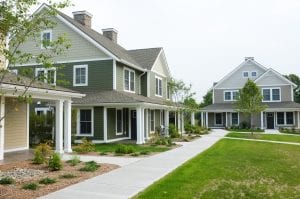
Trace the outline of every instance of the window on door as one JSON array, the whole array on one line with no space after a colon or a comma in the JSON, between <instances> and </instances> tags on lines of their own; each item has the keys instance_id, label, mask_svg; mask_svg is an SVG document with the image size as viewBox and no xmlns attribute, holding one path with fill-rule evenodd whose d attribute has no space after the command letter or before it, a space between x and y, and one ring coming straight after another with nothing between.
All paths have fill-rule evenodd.
<instances>
[{"instance_id":1,"label":"window on door","mask_svg":"<svg viewBox=\"0 0 300 199\"><path fill-rule=\"evenodd\" d=\"M222 113L215 113L215 124L218 125L222 125Z\"/></svg>"}]
</instances>

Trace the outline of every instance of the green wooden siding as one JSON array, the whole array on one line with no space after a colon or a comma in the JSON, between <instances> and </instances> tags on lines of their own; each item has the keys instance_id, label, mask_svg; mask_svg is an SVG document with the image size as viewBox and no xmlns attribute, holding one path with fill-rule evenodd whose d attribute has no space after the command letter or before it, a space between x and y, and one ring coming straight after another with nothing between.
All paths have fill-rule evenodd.
<instances>
[{"instance_id":1,"label":"green wooden siding","mask_svg":"<svg viewBox=\"0 0 300 199\"><path fill-rule=\"evenodd\" d=\"M103 117L103 107L94 107L94 136L93 138L98 140L102 140L104 139L104 135L102 134L104 134L103 127L104 129L103 122L104 124Z\"/></svg>"},{"instance_id":2,"label":"green wooden siding","mask_svg":"<svg viewBox=\"0 0 300 199\"><path fill-rule=\"evenodd\" d=\"M141 76L141 95L146 96L147 96L147 74L145 74Z\"/></svg>"}]
</instances>

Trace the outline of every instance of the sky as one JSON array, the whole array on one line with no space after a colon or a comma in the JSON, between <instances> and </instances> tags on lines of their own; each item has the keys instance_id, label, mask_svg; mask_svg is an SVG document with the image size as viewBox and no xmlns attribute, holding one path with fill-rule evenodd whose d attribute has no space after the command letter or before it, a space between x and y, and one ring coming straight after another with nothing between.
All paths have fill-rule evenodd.
<instances>
[{"instance_id":1,"label":"sky","mask_svg":"<svg viewBox=\"0 0 300 199\"><path fill-rule=\"evenodd\" d=\"M201 101L203 96L211 88L213 83L218 81L242 62L249 56L254 57L256 61L268 68L272 68L283 74L300 74L300 0L187 0L71 0L74 6L61 10L72 17L72 11L85 10L93 14L92 23L92 28L98 31L105 28L115 28L118 32L118 43L126 49L132 49L158 47L163 47L173 78L184 80L187 84L191 83L197 99Z\"/></svg>"}]
</instances>

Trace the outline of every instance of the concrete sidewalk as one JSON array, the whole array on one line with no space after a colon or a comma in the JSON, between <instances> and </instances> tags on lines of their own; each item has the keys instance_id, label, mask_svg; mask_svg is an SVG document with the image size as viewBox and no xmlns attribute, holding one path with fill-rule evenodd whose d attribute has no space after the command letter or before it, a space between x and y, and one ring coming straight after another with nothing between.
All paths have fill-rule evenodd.
<instances>
[{"instance_id":1,"label":"concrete sidewalk","mask_svg":"<svg viewBox=\"0 0 300 199\"><path fill-rule=\"evenodd\" d=\"M150 185L178 167L188 160L207 149L226 135L229 132L219 129L217 130L213 130L210 134L206 135L199 139L192 142L184 143L183 146L172 150L139 160L108 173L98 176L68 187L43 197L49 199L83 199L81 198L96 199L102 198L109 199L117 199L130 198L132 197Z\"/></svg>"},{"instance_id":2,"label":"concrete sidewalk","mask_svg":"<svg viewBox=\"0 0 300 199\"><path fill-rule=\"evenodd\" d=\"M249 141L262 142L274 143L283 144L296 145L300 145L300 143L294 142L277 141L273 140L268 140L258 139L242 138L229 137L225 137L226 139L241 140Z\"/></svg>"}]
</instances>

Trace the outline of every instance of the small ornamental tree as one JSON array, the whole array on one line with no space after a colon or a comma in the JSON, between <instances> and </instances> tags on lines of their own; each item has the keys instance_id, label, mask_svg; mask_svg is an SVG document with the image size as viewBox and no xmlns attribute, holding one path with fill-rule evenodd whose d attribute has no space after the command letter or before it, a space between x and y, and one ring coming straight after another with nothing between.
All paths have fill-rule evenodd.
<instances>
[{"instance_id":1,"label":"small ornamental tree","mask_svg":"<svg viewBox=\"0 0 300 199\"><path fill-rule=\"evenodd\" d=\"M239 97L236 103L237 107L237 111L243 113L250 116L251 132L252 136L253 134L253 116L258 113L266 109L266 106L262 104L262 101L263 97L260 90L257 86L252 80L248 80L242 89L241 89L239 93Z\"/></svg>"}]
</instances>

